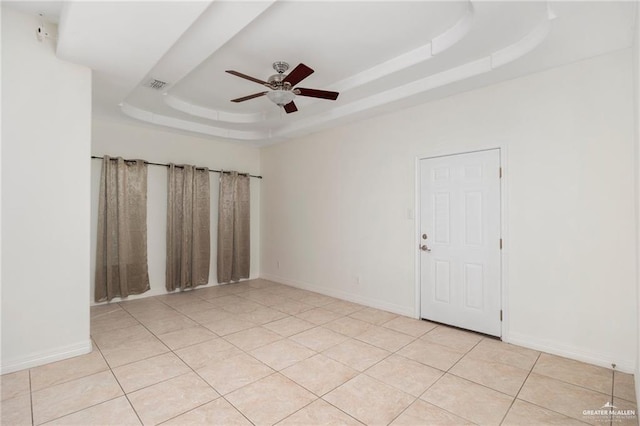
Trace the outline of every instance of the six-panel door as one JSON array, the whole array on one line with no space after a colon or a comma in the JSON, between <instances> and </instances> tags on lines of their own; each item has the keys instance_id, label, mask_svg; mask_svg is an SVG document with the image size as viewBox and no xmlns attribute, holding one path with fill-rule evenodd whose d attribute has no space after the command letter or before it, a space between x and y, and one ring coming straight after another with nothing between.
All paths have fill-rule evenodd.
<instances>
[{"instance_id":1,"label":"six-panel door","mask_svg":"<svg viewBox=\"0 0 640 426\"><path fill-rule=\"evenodd\" d=\"M421 317L427 319L496 336L501 336L501 286L500 223L500 150L489 150L420 160L421 184L420 192L421 212L421 273Z\"/></svg>"}]
</instances>

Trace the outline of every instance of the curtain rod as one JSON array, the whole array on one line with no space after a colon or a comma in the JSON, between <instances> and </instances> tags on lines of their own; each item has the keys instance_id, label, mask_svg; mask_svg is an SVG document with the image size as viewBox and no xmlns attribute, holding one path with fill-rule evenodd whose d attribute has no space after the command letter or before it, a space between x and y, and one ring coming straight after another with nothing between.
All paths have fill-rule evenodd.
<instances>
[{"instance_id":1,"label":"curtain rod","mask_svg":"<svg viewBox=\"0 0 640 426\"><path fill-rule=\"evenodd\" d=\"M145 164L158 166L169 167L169 164L151 162L144 160L143 160ZM249 173L240 173L238 174L248 176L254 178L262 179L262 176L247 174ZM214 173L230 173L230 171L225 171L219 170L209 169L209 172ZM92 159L103 159L103 157L99 156L91 156ZM137 160L126 160L126 159L123 161L132 162ZM181 168L182 168L182 166L176 165L176 167ZM112 157L113 160L117 159Z\"/></svg>"}]
</instances>

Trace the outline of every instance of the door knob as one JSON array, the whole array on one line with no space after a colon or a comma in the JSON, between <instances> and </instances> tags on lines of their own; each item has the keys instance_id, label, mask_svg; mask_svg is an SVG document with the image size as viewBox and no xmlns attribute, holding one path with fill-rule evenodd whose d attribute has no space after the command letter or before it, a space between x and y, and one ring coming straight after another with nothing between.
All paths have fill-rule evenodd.
<instances>
[{"instance_id":1,"label":"door knob","mask_svg":"<svg viewBox=\"0 0 640 426\"><path fill-rule=\"evenodd\" d=\"M429 252L432 250L425 244L418 247L423 251Z\"/></svg>"}]
</instances>

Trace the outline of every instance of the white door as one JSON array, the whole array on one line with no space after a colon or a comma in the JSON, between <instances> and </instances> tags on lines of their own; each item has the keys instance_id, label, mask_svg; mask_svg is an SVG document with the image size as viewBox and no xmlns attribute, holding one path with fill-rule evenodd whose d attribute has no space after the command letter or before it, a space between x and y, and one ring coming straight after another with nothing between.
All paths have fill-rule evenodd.
<instances>
[{"instance_id":1,"label":"white door","mask_svg":"<svg viewBox=\"0 0 640 426\"><path fill-rule=\"evenodd\" d=\"M482 151L420 160L421 183L420 194L421 211L420 224L421 231L420 242L421 317L427 319L495 336L501 337L501 282L500 149Z\"/></svg>"}]
</instances>

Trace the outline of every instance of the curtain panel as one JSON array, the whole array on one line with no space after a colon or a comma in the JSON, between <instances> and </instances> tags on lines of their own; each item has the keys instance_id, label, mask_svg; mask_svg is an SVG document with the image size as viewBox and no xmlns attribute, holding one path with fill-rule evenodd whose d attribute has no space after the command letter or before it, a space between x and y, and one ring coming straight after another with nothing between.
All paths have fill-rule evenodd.
<instances>
[{"instance_id":1,"label":"curtain panel","mask_svg":"<svg viewBox=\"0 0 640 426\"><path fill-rule=\"evenodd\" d=\"M210 263L210 193L209 170L188 165L178 166L169 163L168 174L167 238L166 275L166 289L171 292L177 288L182 289L190 288L208 283Z\"/></svg>"},{"instance_id":2,"label":"curtain panel","mask_svg":"<svg viewBox=\"0 0 640 426\"><path fill-rule=\"evenodd\" d=\"M219 187L218 237L217 242L217 283L226 283L244 278L249 278L250 266L250 177L246 175L241 175L234 171L221 173Z\"/></svg>"},{"instance_id":3,"label":"curtain panel","mask_svg":"<svg viewBox=\"0 0 640 426\"><path fill-rule=\"evenodd\" d=\"M120 157L113 159L104 155L102 166L99 200L95 289L95 302L108 301L116 297L126 297L132 294L139 294L150 290L148 271L147 250L147 165L141 160L126 161Z\"/></svg>"}]
</instances>

